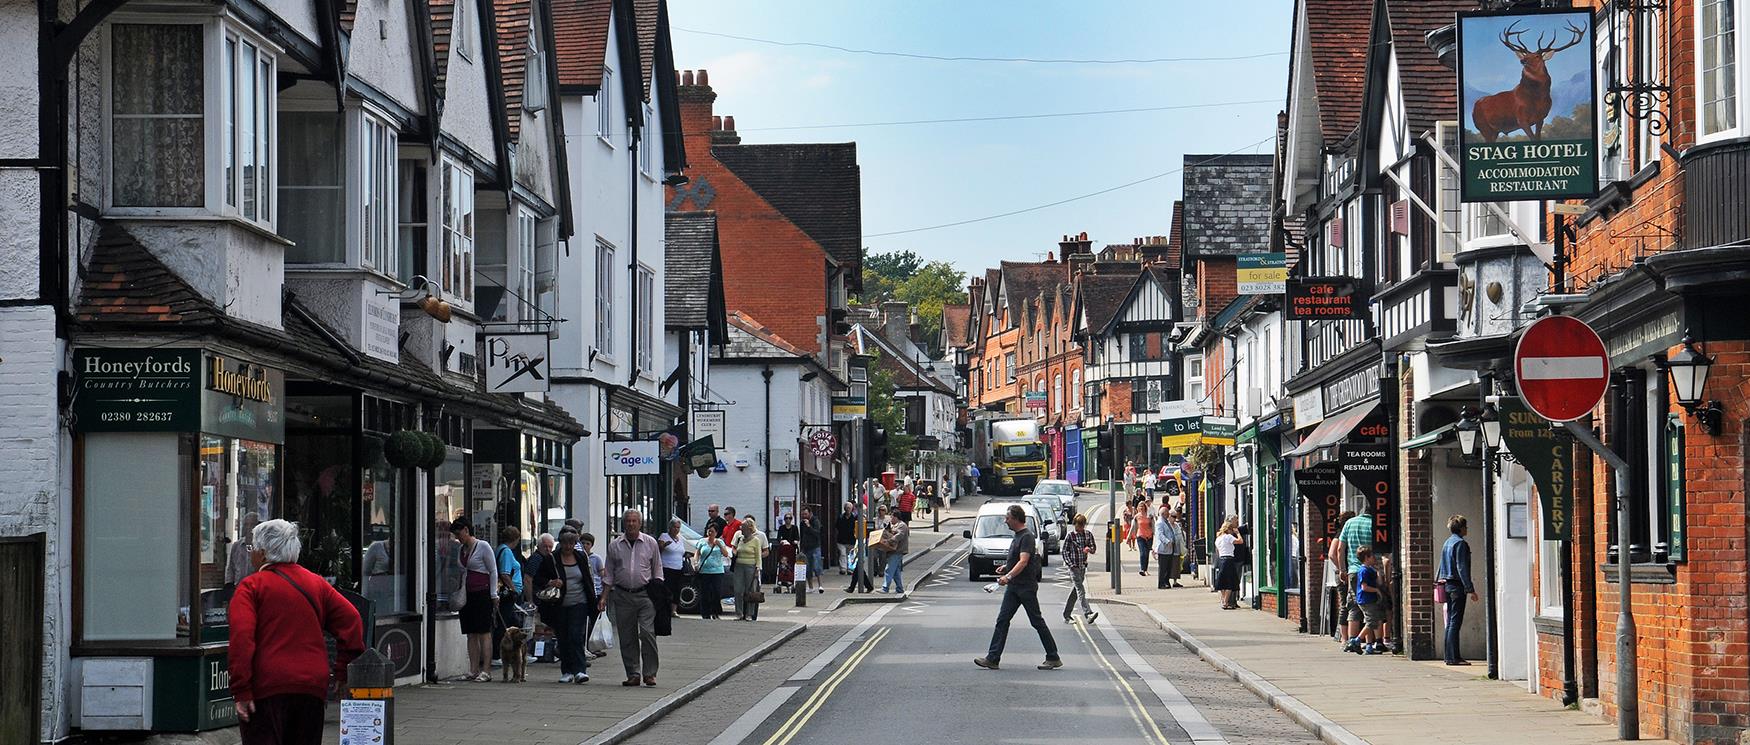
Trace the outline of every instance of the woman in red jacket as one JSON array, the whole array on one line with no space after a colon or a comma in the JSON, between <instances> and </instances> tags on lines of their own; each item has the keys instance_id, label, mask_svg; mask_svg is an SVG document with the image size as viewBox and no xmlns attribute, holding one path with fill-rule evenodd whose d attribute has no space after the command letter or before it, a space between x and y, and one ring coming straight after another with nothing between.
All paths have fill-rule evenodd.
<instances>
[{"instance_id":1,"label":"woman in red jacket","mask_svg":"<svg viewBox=\"0 0 1750 745\"><path fill-rule=\"evenodd\" d=\"M254 530L250 560L257 570L239 583L229 605L230 640L229 649L230 686L239 720L243 745L317 745L321 742L325 706L332 674L344 679L345 666L363 651L361 619L355 607L324 580L296 563L302 548L296 524L278 519L260 523ZM324 634L336 637L338 658L331 669Z\"/></svg>"}]
</instances>

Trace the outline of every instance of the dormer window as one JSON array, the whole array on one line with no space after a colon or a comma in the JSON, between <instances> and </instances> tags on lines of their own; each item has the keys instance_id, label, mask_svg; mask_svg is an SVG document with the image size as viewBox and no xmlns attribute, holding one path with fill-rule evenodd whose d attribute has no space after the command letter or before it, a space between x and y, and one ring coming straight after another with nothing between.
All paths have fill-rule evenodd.
<instances>
[{"instance_id":1,"label":"dormer window","mask_svg":"<svg viewBox=\"0 0 1750 745\"><path fill-rule=\"evenodd\" d=\"M106 133L110 182L106 206L112 214L132 216L184 216L202 213L228 215L271 228L276 205L273 168L276 139L277 50L243 30L216 19L173 22L149 19L113 23L107 28Z\"/></svg>"}]
</instances>

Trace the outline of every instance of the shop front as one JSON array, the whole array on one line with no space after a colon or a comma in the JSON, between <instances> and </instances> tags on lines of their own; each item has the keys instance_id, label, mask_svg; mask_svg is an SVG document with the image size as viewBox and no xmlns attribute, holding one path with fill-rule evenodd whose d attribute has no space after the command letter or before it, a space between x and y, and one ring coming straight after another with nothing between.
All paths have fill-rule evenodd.
<instances>
[{"instance_id":1,"label":"shop front","mask_svg":"<svg viewBox=\"0 0 1750 745\"><path fill-rule=\"evenodd\" d=\"M227 350L200 348L80 348L74 350L75 555L74 650L82 688L105 693L118 704L81 717L83 729L195 731L235 725L227 675L228 603L236 584L251 573L247 538L256 523L282 516L285 386L282 372Z\"/></svg>"},{"instance_id":2,"label":"shop front","mask_svg":"<svg viewBox=\"0 0 1750 745\"><path fill-rule=\"evenodd\" d=\"M525 557L535 550L536 539L543 533L557 534L571 515L568 507L572 469L570 443L556 434L494 427L476 429L474 437L474 463L471 469L474 484L495 507L490 539L496 543L502 527L516 528L519 539L518 554Z\"/></svg>"},{"instance_id":3,"label":"shop front","mask_svg":"<svg viewBox=\"0 0 1750 745\"><path fill-rule=\"evenodd\" d=\"M674 470L684 466L662 456L664 435L672 440L667 446L671 453L678 449L680 438L671 432L682 412L671 404L627 389L617 389L609 393L609 415L610 431L605 441L606 509L604 516L607 535L612 536L621 533L621 516L628 510L639 510L647 526L665 526L674 512L672 487Z\"/></svg>"}]
</instances>

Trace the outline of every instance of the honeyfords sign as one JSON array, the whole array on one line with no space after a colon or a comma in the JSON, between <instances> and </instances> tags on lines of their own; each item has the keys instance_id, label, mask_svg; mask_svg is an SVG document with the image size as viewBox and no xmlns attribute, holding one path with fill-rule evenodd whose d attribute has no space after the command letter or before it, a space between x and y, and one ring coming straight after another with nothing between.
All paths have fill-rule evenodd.
<instances>
[{"instance_id":1,"label":"honeyfords sign","mask_svg":"<svg viewBox=\"0 0 1750 745\"><path fill-rule=\"evenodd\" d=\"M622 441L605 443L606 455L605 474L610 476L631 475L654 475L660 473L659 450L658 442L653 441Z\"/></svg>"},{"instance_id":2,"label":"honeyfords sign","mask_svg":"<svg viewBox=\"0 0 1750 745\"><path fill-rule=\"evenodd\" d=\"M1591 11L1557 10L1459 14L1458 31L1459 64L1458 70L1461 129L1462 201L1479 202L1593 197L1597 189L1597 132Z\"/></svg>"},{"instance_id":3,"label":"honeyfords sign","mask_svg":"<svg viewBox=\"0 0 1750 745\"><path fill-rule=\"evenodd\" d=\"M282 372L251 362L184 348L80 348L74 350L74 396L72 407L74 429L83 432L197 431L276 443L284 441L283 409L284 382Z\"/></svg>"}]
</instances>

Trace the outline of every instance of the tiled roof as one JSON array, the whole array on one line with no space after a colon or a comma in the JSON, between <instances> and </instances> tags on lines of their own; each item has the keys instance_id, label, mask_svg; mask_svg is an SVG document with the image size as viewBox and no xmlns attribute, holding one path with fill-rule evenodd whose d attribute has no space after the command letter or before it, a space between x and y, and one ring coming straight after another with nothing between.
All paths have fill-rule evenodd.
<instances>
[{"instance_id":1,"label":"tiled roof","mask_svg":"<svg viewBox=\"0 0 1750 745\"><path fill-rule=\"evenodd\" d=\"M1003 277L1003 290L1012 305L1020 305L1030 303L1040 294L1056 285L1067 281L1065 265L1058 263L1032 262L1014 262L1002 261L1000 266Z\"/></svg>"},{"instance_id":2,"label":"tiled roof","mask_svg":"<svg viewBox=\"0 0 1750 745\"><path fill-rule=\"evenodd\" d=\"M1183 211L1184 205L1182 200L1177 200L1173 203L1172 210L1171 224L1166 255L1166 262L1168 267L1175 270L1182 268L1183 246L1183 230L1184 220Z\"/></svg>"},{"instance_id":3,"label":"tiled roof","mask_svg":"<svg viewBox=\"0 0 1750 745\"><path fill-rule=\"evenodd\" d=\"M1087 330L1095 334L1103 332L1116 316L1136 283L1140 273L1132 274L1102 274L1082 275L1078 289L1082 309L1085 316Z\"/></svg>"},{"instance_id":4,"label":"tiled roof","mask_svg":"<svg viewBox=\"0 0 1750 745\"><path fill-rule=\"evenodd\" d=\"M450 53L452 29L454 18L454 0L428 0L430 10L432 29L432 38L435 55L436 66L434 75L437 87L440 93L444 90ZM460 0L465 3L473 0Z\"/></svg>"},{"instance_id":5,"label":"tiled roof","mask_svg":"<svg viewBox=\"0 0 1750 745\"><path fill-rule=\"evenodd\" d=\"M656 46L660 8L662 0L635 0L634 7L642 83L643 100L647 102L651 101L656 53Z\"/></svg>"},{"instance_id":6,"label":"tiled roof","mask_svg":"<svg viewBox=\"0 0 1750 745\"><path fill-rule=\"evenodd\" d=\"M732 311L729 315L730 334L731 338L726 350L726 357L754 357L771 356L773 350L802 358L809 358L809 353L780 337L771 329L739 311ZM737 336L753 340L752 344L746 343Z\"/></svg>"},{"instance_id":7,"label":"tiled roof","mask_svg":"<svg viewBox=\"0 0 1750 745\"><path fill-rule=\"evenodd\" d=\"M876 362L877 369L885 371L890 375L896 388L904 390L916 390L925 389L948 393L952 393L946 387L932 378L921 375L914 368L884 349Z\"/></svg>"},{"instance_id":8,"label":"tiled roof","mask_svg":"<svg viewBox=\"0 0 1750 745\"><path fill-rule=\"evenodd\" d=\"M948 304L943 307L942 327L945 333L945 347L961 347L967 344L970 333L970 322L971 308L970 304Z\"/></svg>"},{"instance_id":9,"label":"tiled roof","mask_svg":"<svg viewBox=\"0 0 1750 745\"><path fill-rule=\"evenodd\" d=\"M493 0L501 73L501 85L504 96L508 131L513 141L519 136L526 77L528 36L531 31L530 19L533 8L531 0Z\"/></svg>"},{"instance_id":10,"label":"tiled roof","mask_svg":"<svg viewBox=\"0 0 1750 745\"><path fill-rule=\"evenodd\" d=\"M1476 9L1476 3L1469 0L1387 0L1392 47L1395 51L1409 134L1415 137L1433 129L1438 120L1453 118L1457 108L1455 72L1441 64L1424 39L1425 32L1454 23L1457 11Z\"/></svg>"},{"instance_id":11,"label":"tiled roof","mask_svg":"<svg viewBox=\"0 0 1750 745\"><path fill-rule=\"evenodd\" d=\"M560 86L590 89L600 87L606 51L609 40L609 29L613 3L609 0L553 0L552 9L555 43L554 53L558 69L558 78Z\"/></svg>"},{"instance_id":12,"label":"tiled roof","mask_svg":"<svg viewBox=\"0 0 1750 745\"><path fill-rule=\"evenodd\" d=\"M717 219L714 212L668 212L665 217L665 324L672 328L705 328L709 323L712 283L718 248Z\"/></svg>"},{"instance_id":13,"label":"tiled roof","mask_svg":"<svg viewBox=\"0 0 1750 745\"><path fill-rule=\"evenodd\" d=\"M720 145L711 148L711 155L821 246L839 263L855 272L861 261L861 213L860 174L855 143Z\"/></svg>"},{"instance_id":14,"label":"tiled roof","mask_svg":"<svg viewBox=\"0 0 1750 745\"><path fill-rule=\"evenodd\" d=\"M1229 154L1214 156L1188 154L1184 156L1183 187L1184 207L1180 232L1185 258L1192 259L1202 256L1265 252L1270 244L1269 226L1273 211L1274 155Z\"/></svg>"},{"instance_id":15,"label":"tiled roof","mask_svg":"<svg viewBox=\"0 0 1750 745\"><path fill-rule=\"evenodd\" d=\"M1357 127L1361 110L1373 0L1304 0L1307 19L1306 41L1312 60L1314 86L1318 100L1321 131L1326 144L1334 144L1349 136Z\"/></svg>"},{"instance_id":16,"label":"tiled roof","mask_svg":"<svg viewBox=\"0 0 1750 745\"><path fill-rule=\"evenodd\" d=\"M107 224L102 229L84 273L79 303L74 312L77 321L92 323L171 323L193 325L216 322L225 316L224 312L202 296L138 243L126 229L114 224Z\"/></svg>"},{"instance_id":17,"label":"tiled roof","mask_svg":"<svg viewBox=\"0 0 1750 745\"><path fill-rule=\"evenodd\" d=\"M357 0L345 0L341 6L338 19L342 31L350 35L353 29L356 16Z\"/></svg>"}]
</instances>

